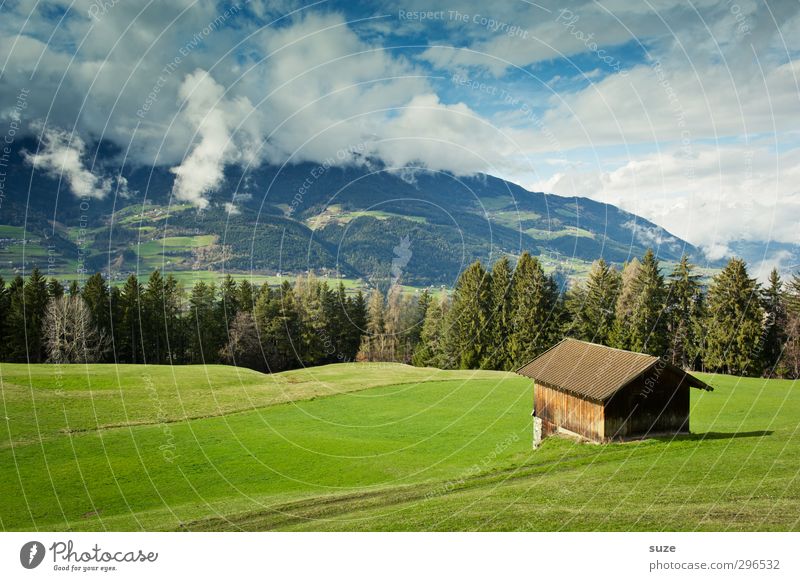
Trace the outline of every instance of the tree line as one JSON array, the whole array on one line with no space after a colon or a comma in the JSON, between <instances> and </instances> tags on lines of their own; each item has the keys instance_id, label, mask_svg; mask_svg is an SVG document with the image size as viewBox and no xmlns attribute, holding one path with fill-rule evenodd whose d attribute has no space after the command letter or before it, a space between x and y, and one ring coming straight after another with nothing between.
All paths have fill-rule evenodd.
<instances>
[{"instance_id":1,"label":"tree line","mask_svg":"<svg viewBox=\"0 0 800 581\"><path fill-rule=\"evenodd\" d=\"M341 283L335 289L311 276L298 278L293 286L287 281L275 289L266 284L259 286L227 276L218 287L214 283L196 282L186 294L174 277L155 269L144 284L132 274L121 287L111 286L99 272L87 278L82 287L73 281L66 289L59 280L48 280L35 268L26 280L17 275L8 285L0 276L0 360L13 362L186 364L223 363L240 365L263 371L280 371L304 365L314 365L354 360L361 342L362 329L366 326L366 302L362 292L349 297Z\"/></svg>"},{"instance_id":2,"label":"tree line","mask_svg":"<svg viewBox=\"0 0 800 581\"><path fill-rule=\"evenodd\" d=\"M564 337L572 337L617 348L659 356L684 369L779 377L800 376L800 276L796 275L786 285L774 268L765 286L749 276L744 260L733 258L705 289L694 266L685 255L665 278L651 249L640 260L635 258L618 270L601 259L594 263L586 281L562 291L553 275L546 275L538 258L523 253L513 270L505 257L497 261L489 272L478 261L462 272L451 299L445 298L431 307L425 316L420 343L413 357L414 364L442 367L481 368L512 370L535 358Z\"/></svg>"},{"instance_id":3,"label":"tree line","mask_svg":"<svg viewBox=\"0 0 800 581\"><path fill-rule=\"evenodd\" d=\"M195 363L229 363L264 371L280 371L296 367L348 361L392 361L443 368L476 368L514 370L567 336L623 349L664 357L683 369L779 377L800 377L800 275L785 283L774 269L764 286L751 277L743 260L733 257L706 287L686 256L665 277L653 252L648 250L641 259L634 259L618 269L601 259L594 263L585 282L566 286L557 275L546 274L539 259L524 252L514 265L504 256L487 269L478 260L462 272L451 294L408 293L396 285L386 292L348 294L341 283L333 287L309 274L275 288L226 277L219 285L199 281L185 294L175 278L155 270L143 284L132 274L121 287L110 286L100 273L89 277L83 286L45 279L37 269L25 280L18 275L7 285L0 277L0 360L40 362Z\"/></svg>"}]
</instances>

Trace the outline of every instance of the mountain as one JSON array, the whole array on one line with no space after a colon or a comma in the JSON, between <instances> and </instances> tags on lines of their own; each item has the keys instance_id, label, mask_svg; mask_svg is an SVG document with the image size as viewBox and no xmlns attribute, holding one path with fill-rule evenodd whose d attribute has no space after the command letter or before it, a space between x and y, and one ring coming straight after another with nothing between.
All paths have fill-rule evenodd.
<instances>
[{"instance_id":1,"label":"mountain","mask_svg":"<svg viewBox=\"0 0 800 581\"><path fill-rule=\"evenodd\" d=\"M0 264L5 275L22 266L23 256L28 270L35 264L54 274L69 275L81 269L107 271L116 278L158 267L176 271L255 271L263 273L333 270L345 276L381 281L395 279L409 285L452 284L462 268L477 258L489 264L502 254L518 255L525 250L542 257L549 269L579 270L600 257L618 264L653 247L662 260L674 261L684 252L702 261L699 250L653 223L611 205L584 198L569 198L528 191L513 183L487 175L464 177L424 170L391 171L377 163L366 162L360 167L339 167L306 163L283 166L263 166L247 172L229 168L223 184L209 196L210 206L202 211L170 198L173 176L166 168L140 168L124 173L129 194L103 199L77 199L66 183L22 164L22 144L14 151L18 161L9 168L0 215Z\"/></svg>"}]
</instances>

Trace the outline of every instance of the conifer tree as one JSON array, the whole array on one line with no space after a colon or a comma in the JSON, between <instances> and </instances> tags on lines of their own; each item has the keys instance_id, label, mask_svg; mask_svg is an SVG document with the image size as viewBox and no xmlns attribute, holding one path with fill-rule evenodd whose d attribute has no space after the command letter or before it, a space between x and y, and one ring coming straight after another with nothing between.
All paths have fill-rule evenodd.
<instances>
[{"instance_id":1,"label":"conifer tree","mask_svg":"<svg viewBox=\"0 0 800 581\"><path fill-rule=\"evenodd\" d=\"M427 311L433 301L432 296L428 288L425 288L419 296L416 302L416 307L409 314L409 326L408 330L409 342L412 352L421 339L421 333Z\"/></svg>"},{"instance_id":2,"label":"conifer tree","mask_svg":"<svg viewBox=\"0 0 800 581\"><path fill-rule=\"evenodd\" d=\"M796 314L800 315L800 273L795 273L787 284L787 287L785 293L786 309L791 314Z\"/></svg>"},{"instance_id":3,"label":"conifer tree","mask_svg":"<svg viewBox=\"0 0 800 581\"><path fill-rule=\"evenodd\" d=\"M219 288L219 301L220 313L224 318L224 320L233 320L240 307L238 287L237 283L230 274L226 274Z\"/></svg>"},{"instance_id":4,"label":"conifer tree","mask_svg":"<svg viewBox=\"0 0 800 581\"><path fill-rule=\"evenodd\" d=\"M630 350L658 356L664 355L667 348L666 288L660 270L659 263L652 250L648 249L645 254L634 280L634 306L630 321L631 333Z\"/></svg>"},{"instance_id":5,"label":"conifer tree","mask_svg":"<svg viewBox=\"0 0 800 581\"><path fill-rule=\"evenodd\" d=\"M239 282L237 303L240 309L248 312L252 312L255 300L255 293L253 285L246 279Z\"/></svg>"},{"instance_id":6,"label":"conifer tree","mask_svg":"<svg viewBox=\"0 0 800 581\"><path fill-rule=\"evenodd\" d=\"M81 295L87 305L95 326L100 334L107 337L111 335L111 319L110 314L111 308L109 287L104 277L99 272L90 276L86 281L82 290Z\"/></svg>"},{"instance_id":7,"label":"conifer tree","mask_svg":"<svg viewBox=\"0 0 800 581\"><path fill-rule=\"evenodd\" d=\"M293 297L297 305L297 312L300 318L298 330L300 334L293 338L297 348L299 357L310 364L314 364L324 360L328 349L324 343L329 339L326 330L329 324L325 307L326 302L330 300L327 283L320 283L312 272L305 276L298 276L295 282Z\"/></svg>"},{"instance_id":8,"label":"conifer tree","mask_svg":"<svg viewBox=\"0 0 800 581\"><path fill-rule=\"evenodd\" d=\"M491 303L491 308L486 359L482 366L489 369L506 370L512 368L513 360L511 353L509 338L513 329L514 319L512 283L513 285L513 273L509 259L504 256L494 263L492 271L490 295Z\"/></svg>"},{"instance_id":9,"label":"conifer tree","mask_svg":"<svg viewBox=\"0 0 800 581\"><path fill-rule=\"evenodd\" d=\"M51 278L48 284L48 295L51 299L54 298L59 298L64 295L64 288L61 282L55 278Z\"/></svg>"},{"instance_id":10,"label":"conifer tree","mask_svg":"<svg viewBox=\"0 0 800 581\"><path fill-rule=\"evenodd\" d=\"M489 334L489 323L491 311L491 278L480 262L476 261L463 271L456 284L453 294L453 301L450 316L450 343L449 348L457 358L455 364L462 369L477 369L486 359L489 349L487 338Z\"/></svg>"},{"instance_id":11,"label":"conifer tree","mask_svg":"<svg viewBox=\"0 0 800 581\"><path fill-rule=\"evenodd\" d=\"M167 339L166 346L166 361L173 363L184 363L188 347L186 330L181 315L183 311L182 299L183 295L182 289L174 275L169 273L164 281L163 325Z\"/></svg>"},{"instance_id":12,"label":"conifer tree","mask_svg":"<svg viewBox=\"0 0 800 581\"><path fill-rule=\"evenodd\" d=\"M615 320L609 340L610 345L616 348L630 350L632 341L632 320L637 298L637 280L642 263L636 257L624 265L621 275L621 283L620 292L615 307Z\"/></svg>"},{"instance_id":13,"label":"conifer tree","mask_svg":"<svg viewBox=\"0 0 800 581\"><path fill-rule=\"evenodd\" d=\"M412 360L414 366L446 368L451 366L446 359L445 346L445 323L449 309L449 299L444 293L439 300L433 300L427 310L420 336L420 341L415 350Z\"/></svg>"},{"instance_id":14,"label":"conifer tree","mask_svg":"<svg viewBox=\"0 0 800 581\"><path fill-rule=\"evenodd\" d=\"M786 331L786 340L781 362L781 368L787 377L794 378L800 378L800 273L795 273L787 283L784 295L787 314Z\"/></svg>"},{"instance_id":15,"label":"conifer tree","mask_svg":"<svg viewBox=\"0 0 800 581\"><path fill-rule=\"evenodd\" d=\"M558 318L556 311L557 293L554 280L546 276L538 259L525 252L521 256L514 271L512 287L512 322L508 339L510 361L513 367L520 366L543 352L550 347L555 339L555 324Z\"/></svg>"},{"instance_id":16,"label":"conifer tree","mask_svg":"<svg viewBox=\"0 0 800 581\"><path fill-rule=\"evenodd\" d=\"M31 363L44 361L46 357L43 330L44 319L48 301L47 281L38 268L34 268L28 280L24 286L23 296L24 334L27 339L27 347L28 359Z\"/></svg>"},{"instance_id":17,"label":"conifer tree","mask_svg":"<svg viewBox=\"0 0 800 581\"><path fill-rule=\"evenodd\" d=\"M277 372L296 367L303 362L298 356L298 339L301 335L301 320L297 302L292 287L288 281L284 281L279 289L274 293L267 287L262 289L256 302L254 313L268 370L272 372Z\"/></svg>"},{"instance_id":18,"label":"conifer tree","mask_svg":"<svg viewBox=\"0 0 800 581\"><path fill-rule=\"evenodd\" d=\"M749 276L744 261L734 257L728 263L721 273L714 277L708 293L708 312L705 323L706 335L704 362L707 367L713 370L736 375L748 375L761 370L759 363L761 359L760 346L764 315L760 299L760 286L755 279Z\"/></svg>"},{"instance_id":19,"label":"conifer tree","mask_svg":"<svg viewBox=\"0 0 800 581\"><path fill-rule=\"evenodd\" d=\"M142 363L142 335L141 330L142 318L141 289L136 274L130 274L121 290L120 303L120 319L114 339L117 347L117 356L119 361L125 363Z\"/></svg>"},{"instance_id":20,"label":"conifer tree","mask_svg":"<svg viewBox=\"0 0 800 581\"><path fill-rule=\"evenodd\" d=\"M370 294L367 309L367 314L366 333L362 339L359 351L358 358L365 361L381 361L385 356L385 309L384 298L381 292L376 288Z\"/></svg>"},{"instance_id":21,"label":"conifer tree","mask_svg":"<svg viewBox=\"0 0 800 581\"><path fill-rule=\"evenodd\" d=\"M587 295L585 284L578 282L570 285L564 295L563 304L566 312L564 328L564 335L574 338L585 340L585 330L588 326L585 316L585 308Z\"/></svg>"},{"instance_id":22,"label":"conifer tree","mask_svg":"<svg viewBox=\"0 0 800 581\"><path fill-rule=\"evenodd\" d=\"M216 303L216 289L214 285L199 281L193 286L189 300L189 310L186 328L188 337L188 360L192 363L211 363L216 361L223 344L220 340L222 336L219 331L220 315L220 309Z\"/></svg>"},{"instance_id":23,"label":"conifer tree","mask_svg":"<svg viewBox=\"0 0 800 581\"><path fill-rule=\"evenodd\" d=\"M367 307L366 298L361 290L352 298L348 298L347 307L348 319L349 323L346 344L346 358L348 361L356 359L363 336L366 331L367 325Z\"/></svg>"},{"instance_id":24,"label":"conifer tree","mask_svg":"<svg viewBox=\"0 0 800 581\"><path fill-rule=\"evenodd\" d=\"M165 281L158 269L152 272L144 289L141 303L142 311L142 330L145 362L152 364L169 363L167 331L165 327Z\"/></svg>"},{"instance_id":25,"label":"conifer tree","mask_svg":"<svg viewBox=\"0 0 800 581\"><path fill-rule=\"evenodd\" d=\"M672 271L667 288L667 315L668 357L672 364L684 369L693 369L698 366L702 352L702 343L703 339L702 324L704 315L702 290L699 280L699 275L694 274L694 266L690 263L687 255L683 255L680 261Z\"/></svg>"},{"instance_id":26,"label":"conifer tree","mask_svg":"<svg viewBox=\"0 0 800 581\"><path fill-rule=\"evenodd\" d=\"M763 307L766 315L765 322L763 356L764 373L768 376L781 372L778 367L787 337L788 316L785 301L783 283L777 269L773 268L768 281L768 285L762 292Z\"/></svg>"},{"instance_id":27,"label":"conifer tree","mask_svg":"<svg viewBox=\"0 0 800 581\"><path fill-rule=\"evenodd\" d=\"M572 315L575 319L572 330L573 336L588 341L608 345L615 318L616 301L620 291L621 281L620 274L603 259L595 262L591 270L585 287L574 294L570 301Z\"/></svg>"},{"instance_id":28,"label":"conifer tree","mask_svg":"<svg viewBox=\"0 0 800 581\"><path fill-rule=\"evenodd\" d=\"M390 286L387 296L386 307L384 312L385 354L382 360L403 362L404 335L403 318L403 311L405 307L405 302L400 285L395 284Z\"/></svg>"},{"instance_id":29,"label":"conifer tree","mask_svg":"<svg viewBox=\"0 0 800 581\"><path fill-rule=\"evenodd\" d=\"M7 315L6 324L7 332L4 338L3 345L5 354L8 361L17 362L27 361L28 353L26 335L26 326L24 298L24 279L18 274L10 283L6 292Z\"/></svg>"}]
</instances>

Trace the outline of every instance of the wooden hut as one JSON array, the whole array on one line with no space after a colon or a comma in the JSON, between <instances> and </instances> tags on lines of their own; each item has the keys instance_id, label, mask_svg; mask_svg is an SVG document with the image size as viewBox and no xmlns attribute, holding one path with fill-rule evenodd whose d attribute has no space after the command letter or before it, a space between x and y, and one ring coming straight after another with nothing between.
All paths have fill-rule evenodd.
<instances>
[{"instance_id":1,"label":"wooden hut","mask_svg":"<svg viewBox=\"0 0 800 581\"><path fill-rule=\"evenodd\" d=\"M712 391L707 384L661 358L571 339L564 339L545 353L517 370L518 374L534 379L534 448L538 445L538 439L554 434L560 434L601 442L689 432L690 387Z\"/></svg>"}]
</instances>

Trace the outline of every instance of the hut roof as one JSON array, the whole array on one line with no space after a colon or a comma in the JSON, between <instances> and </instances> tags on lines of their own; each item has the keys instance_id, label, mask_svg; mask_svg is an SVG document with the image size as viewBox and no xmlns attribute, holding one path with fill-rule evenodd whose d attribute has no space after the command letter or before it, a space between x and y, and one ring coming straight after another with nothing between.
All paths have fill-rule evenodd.
<instances>
[{"instance_id":1,"label":"hut roof","mask_svg":"<svg viewBox=\"0 0 800 581\"><path fill-rule=\"evenodd\" d=\"M679 383L684 381L690 386L711 391L711 387L697 378L664 360L654 356L612 348L592 343L566 338L537 358L518 369L517 373L554 388L571 392L580 396L599 401L605 401L634 380L657 365L674 372L679 379Z\"/></svg>"}]
</instances>

